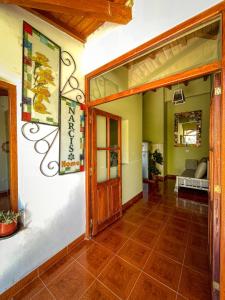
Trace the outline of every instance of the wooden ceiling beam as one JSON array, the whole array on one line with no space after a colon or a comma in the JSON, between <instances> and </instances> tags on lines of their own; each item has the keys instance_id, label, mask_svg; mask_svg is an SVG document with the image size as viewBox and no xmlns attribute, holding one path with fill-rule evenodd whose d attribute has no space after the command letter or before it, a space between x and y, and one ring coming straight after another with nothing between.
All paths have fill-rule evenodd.
<instances>
[{"instance_id":1,"label":"wooden ceiling beam","mask_svg":"<svg viewBox=\"0 0 225 300\"><path fill-rule=\"evenodd\" d=\"M53 16L46 12L38 12L37 10L25 8L26 10L42 19L47 22L54 26L60 30L64 32L78 40L83 43L87 42L86 41L86 36L78 32L73 28L69 26L65 23L53 17Z\"/></svg>"},{"instance_id":2,"label":"wooden ceiling beam","mask_svg":"<svg viewBox=\"0 0 225 300\"><path fill-rule=\"evenodd\" d=\"M37 9L47 11L73 15L80 15L88 17L93 17L102 21L107 21L120 24L127 24L132 18L131 8L123 4L119 3L115 3L108 0L72 0L0 0L0 3L18 5L27 8L33 9Z\"/></svg>"}]
</instances>

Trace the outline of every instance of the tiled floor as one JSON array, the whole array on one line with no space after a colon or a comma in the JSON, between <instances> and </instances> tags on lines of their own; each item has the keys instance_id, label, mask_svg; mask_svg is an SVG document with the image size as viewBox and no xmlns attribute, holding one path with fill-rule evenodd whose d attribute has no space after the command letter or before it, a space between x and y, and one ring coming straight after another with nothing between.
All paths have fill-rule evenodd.
<instances>
[{"instance_id":1,"label":"tiled floor","mask_svg":"<svg viewBox=\"0 0 225 300\"><path fill-rule=\"evenodd\" d=\"M206 300L210 299L210 282L207 249L207 208L200 209L204 214L198 212L199 207L188 205L188 209L178 208L179 202L173 192L174 181L170 180L155 186L145 185L144 198L137 203L126 212L122 219L90 241L84 241L72 250L70 254L51 268L14 297L14 299L67 299L114 300L118 299L163 300L177 299ZM182 199L182 208L184 203Z\"/></svg>"}]
</instances>

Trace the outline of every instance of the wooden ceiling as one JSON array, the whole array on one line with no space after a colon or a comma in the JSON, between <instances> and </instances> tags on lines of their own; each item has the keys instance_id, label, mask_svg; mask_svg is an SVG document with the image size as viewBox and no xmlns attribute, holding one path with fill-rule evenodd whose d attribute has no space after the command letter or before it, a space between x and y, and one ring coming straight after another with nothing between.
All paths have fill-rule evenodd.
<instances>
[{"instance_id":1,"label":"wooden ceiling","mask_svg":"<svg viewBox=\"0 0 225 300\"><path fill-rule=\"evenodd\" d=\"M60 0L0 0L0 3L17 5L22 7L60 29L70 35L84 43L87 37L91 34L106 21L121 24L127 24L132 18L131 8L133 1L131 0Z\"/></svg>"}]
</instances>

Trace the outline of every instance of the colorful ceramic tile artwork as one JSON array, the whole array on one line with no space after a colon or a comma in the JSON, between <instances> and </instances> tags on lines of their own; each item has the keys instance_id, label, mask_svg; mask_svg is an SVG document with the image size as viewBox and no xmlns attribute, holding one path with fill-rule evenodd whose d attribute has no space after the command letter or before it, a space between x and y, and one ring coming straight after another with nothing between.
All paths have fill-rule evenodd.
<instances>
[{"instance_id":1,"label":"colorful ceramic tile artwork","mask_svg":"<svg viewBox=\"0 0 225 300\"><path fill-rule=\"evenodd\" d=\"M25 22L24 21L23 28L23 77L22 120L28 122L34 122L57 126L58 124L60 89L60 66L61 48L41 33Z\"/></svg>"},{"instance_id":2,"label":"colorful ceramic tile artwork","mask_svg":"<svg viewBox=\"0 0 225 300\"><path fill-rule=\"evenodd\" d=\"M60 142L60 175L77 172L84 171L84 129L85 123L84 105L77 102L61 96L61 111Z\"/></svg>"}]
</instances>

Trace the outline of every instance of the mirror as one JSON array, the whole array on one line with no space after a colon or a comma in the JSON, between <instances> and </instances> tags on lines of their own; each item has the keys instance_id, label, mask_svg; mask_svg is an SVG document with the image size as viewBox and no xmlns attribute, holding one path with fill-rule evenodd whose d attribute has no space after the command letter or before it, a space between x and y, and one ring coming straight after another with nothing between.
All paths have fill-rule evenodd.
<instances>
[{"instance_id":1,"label":"mirror","mask_svg":"<svg viewBox=\"0 0 225 300\"><path fill-rule=\"evenodd\" d=\"M9 162L9 115L8 94L6 90L1 90L0 88L0 210L9 210L10 208L10 196L9 167L10 169Z\"/></svg>"},{"instance_id":2,"label":"mirror","mask_svg":"<svg viewBox=\"0 0 225 300\"><path fill-rule=\"evenodd\" d=\"M197 111L176 113L175 112L174 129L174 146L179 146L184 147L191 146L195 146L197 147L201 145L201 129L202 111Z\"/></svg>"}]
</instances>

